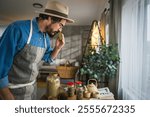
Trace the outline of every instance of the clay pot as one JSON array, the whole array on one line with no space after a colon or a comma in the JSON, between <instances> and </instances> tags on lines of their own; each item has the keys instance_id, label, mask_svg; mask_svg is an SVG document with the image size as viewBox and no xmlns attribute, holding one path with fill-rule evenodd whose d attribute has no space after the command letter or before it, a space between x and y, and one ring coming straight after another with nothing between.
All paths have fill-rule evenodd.
<instances>
[{"instance_id":1,"label":"clay pot","mask_svg":"<svg viewBox=\"0 0 150 117\"><path fill-rule=\"evenodd\" d=\"M92 95L93 98L99 98L100 95L99 92L94 92Z\"/></svg>"},{"instance_id":2,"label":"clay pot","mask_svg":"<svg viewBox=\"0 0 150 117\"><path fill-rule=\"evenodd\" d=\"M94 79L89 79L88 82L87 88L90 93L93 93L98 91L97 87L97 81ZM92 84L94 83L89 84L90 80L93 80L91 81L95 80L95 83L96 85Z\"/></svg>"},{"instance_id":3,"label":"clay pot","mask_svg":"<svg viewBox=\"0 0 150 117\"><path fill-rule=\"evenodd\" d=\"M85 91L84 94L85 99L86 98L90 98L91 97L91 93L89 91Z\"/></svg>"}]
</instances>

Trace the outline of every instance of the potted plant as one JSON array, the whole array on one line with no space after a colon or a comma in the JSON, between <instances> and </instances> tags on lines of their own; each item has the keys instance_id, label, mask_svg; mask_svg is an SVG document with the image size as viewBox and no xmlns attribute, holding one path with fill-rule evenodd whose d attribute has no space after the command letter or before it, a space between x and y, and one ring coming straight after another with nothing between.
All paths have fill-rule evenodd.
<instances>
[{"instance_id":1,"label":"potted plant","mask_svg":"<svg viewBox=\"0 0 150 117\"><path fill-rule=\"evenodd\" d=\"M85 75L89 78L87 79L95 79L100 83L108 83L108 79L111 78L115 77L118 65L120 63L120 59L118 51L118 49L117 45L112 45L113 44L109 45L103 45L99 47L98 51L92 48L89 48L89 50L87 54L83 57L83 60L82 65L80 69L80 73L81 75Z\"/></svg>"}]
</instances>

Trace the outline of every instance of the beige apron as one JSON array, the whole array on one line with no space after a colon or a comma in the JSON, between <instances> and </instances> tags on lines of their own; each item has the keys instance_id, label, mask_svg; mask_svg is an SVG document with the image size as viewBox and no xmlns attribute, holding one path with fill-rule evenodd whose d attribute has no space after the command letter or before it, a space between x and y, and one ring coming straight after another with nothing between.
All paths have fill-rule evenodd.
<instances>
[{"instance_id":1,"label":"beige apron","mask_svg":"<svg viewBox=\"0 0 150 117\"><path fill-rule=\"evenodd\" d=\"M32 37L33 28L32 26L32 22L31 20L30 28L30 32L27 43L23 49L15 56L12 67L10 71L8 76L9 80L9 87L11 91L15 98L15 99L20 100L27 100L36 99L36 88L37 90L36 83L36 79L39 71L38 66L40 62L43 57L47 47L45 35L44 36L45 48L39 47L34 46L30 45L30 41Z\"/></svg>"}]
</instances>

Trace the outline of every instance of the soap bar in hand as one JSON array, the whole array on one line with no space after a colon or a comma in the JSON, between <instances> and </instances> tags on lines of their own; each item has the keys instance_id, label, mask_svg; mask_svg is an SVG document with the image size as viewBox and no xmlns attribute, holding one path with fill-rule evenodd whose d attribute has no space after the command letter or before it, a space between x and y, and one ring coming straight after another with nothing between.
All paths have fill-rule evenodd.
<instances>
[{"instance_id":1,"label":"soap bar in hand","mask_svg":"<svg viewBox=\"0 0 150 117\"><path fill-rule=\"evenodd\" d=\"M58 35L59 40L62 40L63 36L62 32L59 32Z\"/></svg>"}]
</instances>

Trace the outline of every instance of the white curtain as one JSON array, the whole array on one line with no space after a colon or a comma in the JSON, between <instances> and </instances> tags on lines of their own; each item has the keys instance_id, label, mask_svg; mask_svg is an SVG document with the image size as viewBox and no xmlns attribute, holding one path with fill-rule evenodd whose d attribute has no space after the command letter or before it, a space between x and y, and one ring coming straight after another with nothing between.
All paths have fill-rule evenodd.
<instances>
[{"instance_id":1,"label":"white curtain","mask_svg":"<svg viewBox=\"0 0 150 117\"><path fill-rule=\"evenodd\" d=\"M119 83L118 94L120 98L118 99L123 99L127 100L136 99L140 100L144 99L150 99L150 48L150 0L122 0L121 23L121 48L120 52L121 60L120 68Z\"/></svg>"}]
</instances>

